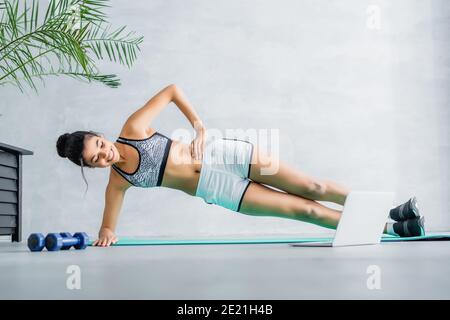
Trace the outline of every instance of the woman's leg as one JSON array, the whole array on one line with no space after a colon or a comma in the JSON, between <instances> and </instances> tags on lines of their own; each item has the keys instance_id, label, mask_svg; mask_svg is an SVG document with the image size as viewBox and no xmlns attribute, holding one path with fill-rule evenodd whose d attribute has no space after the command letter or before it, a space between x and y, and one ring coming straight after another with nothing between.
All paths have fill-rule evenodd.
<instances>
[{"instance_id":1,"label":"woman's leg","mask_svg":"<svg viewBox=\"0 0 450 320\"><path fill-rule=\"evenodd\" d=\"M327 228L336 229L341 215L341 211L335 210L322 205L314 201L295 195L275 190L261 184L255 182L251 182L244 195L239 212L245 214L257 216L268 216L285 218L297 220L315 224ZM384 232L387 231L385 226Z\"/></svg>"},{"instance_id":2,"label":"woman's leg","mask_svg":"<svg viewBox=\"0 0 450 320\"><path fill-rule=\"evenodd\" d=\"M331 181L320 180L305 174L298 170L288 165L276 158L259 149L255 146L253 150L250 172L250 179L259 183L269 185L289 193L300 196L307 199L319 201L328 201L343 205L347 196L350 191L348 188ZM269 167L273 168L277 166L278 170L271 174L263 174Z\"/></svg>"}]
</instances>

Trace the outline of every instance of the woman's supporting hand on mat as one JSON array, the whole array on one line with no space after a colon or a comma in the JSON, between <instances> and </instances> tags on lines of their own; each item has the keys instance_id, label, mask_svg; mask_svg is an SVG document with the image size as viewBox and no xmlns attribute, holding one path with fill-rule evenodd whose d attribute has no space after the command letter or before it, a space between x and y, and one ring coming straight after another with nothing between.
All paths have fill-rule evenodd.
<instances>
[{"instance_id":1,"label":"woman's supporting hand on mat","mask_svg":"<svg viewBox=\"0 0 450 320\"><path fill-rule=\"evenodd\" d=\"M107 247L111 245L111 244L115 244L118 240L118 239L112 230L108 228L104 227L102 227L99 232L98 239L91 245L96 246Z\"/></svg>"}]
</instances>

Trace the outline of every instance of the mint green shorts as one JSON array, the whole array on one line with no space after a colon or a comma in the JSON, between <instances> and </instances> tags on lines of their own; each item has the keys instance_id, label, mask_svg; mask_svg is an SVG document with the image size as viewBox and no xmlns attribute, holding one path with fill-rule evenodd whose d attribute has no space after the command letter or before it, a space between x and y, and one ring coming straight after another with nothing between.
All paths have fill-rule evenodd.
<instances>
[{"instance_id":1,"label":"mint green shorts","mask_svg":"<svg viewBox=\"0 0 450 320\"><path fill-rule=\"evenodd\" d=\"M219 138L206 143L204 150L201 170L196 192L196 196L202 198L206 203L218 205L234 211L239 211L243 197L251 181L249 177L251 165L251 159L253 151L253 145L251 142L232 138Z\"/></svg>"}]
</instances>

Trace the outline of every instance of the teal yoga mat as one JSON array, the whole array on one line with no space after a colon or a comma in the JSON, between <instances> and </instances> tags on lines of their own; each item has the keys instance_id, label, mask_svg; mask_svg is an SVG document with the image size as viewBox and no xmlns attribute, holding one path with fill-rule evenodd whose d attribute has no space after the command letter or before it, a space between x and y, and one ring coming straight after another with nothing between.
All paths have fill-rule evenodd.
<instances>
[{"instance_id":1,"label":"teal yoga mat","mask_svg":"<svg viewBox=\"0 0 450 320\"><path fill-rule=\"evenodd\" d=\"M265 244L288 243L328 242L334 238L327 237L323 238L315 237L300 237L296 238L258 238L250 239L252 238L230 239L216 239L212 238L208 239L144 239L120 238L119 241L113 246L135 246L158 245L206 245L210 244L214 245L221 244ZM406 237L382 236L382 242L414 241L437 241L450 240L450 234L427 234L429 235L414 237ZM92 245L93 241L89 243Z\"/></svg>"}]
</instances>

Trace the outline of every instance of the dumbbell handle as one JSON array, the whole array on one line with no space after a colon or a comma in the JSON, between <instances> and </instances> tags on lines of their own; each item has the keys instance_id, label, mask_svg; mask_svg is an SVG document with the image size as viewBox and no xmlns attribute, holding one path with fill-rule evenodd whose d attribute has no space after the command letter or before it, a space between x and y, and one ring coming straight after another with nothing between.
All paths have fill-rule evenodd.
<instances>
[{"instance_id":1,"label":"dumbbell handle","mask_svg":"<svg viewBox=\"0 0 450 320\"><path fill-rule=\"evenodd\" d=\"M63 237L62 240L62 242L64 247L68 247L73 246L79 244L80 240L79 239L74 237L68 238Z\"/></svg>"}]
</instances>

